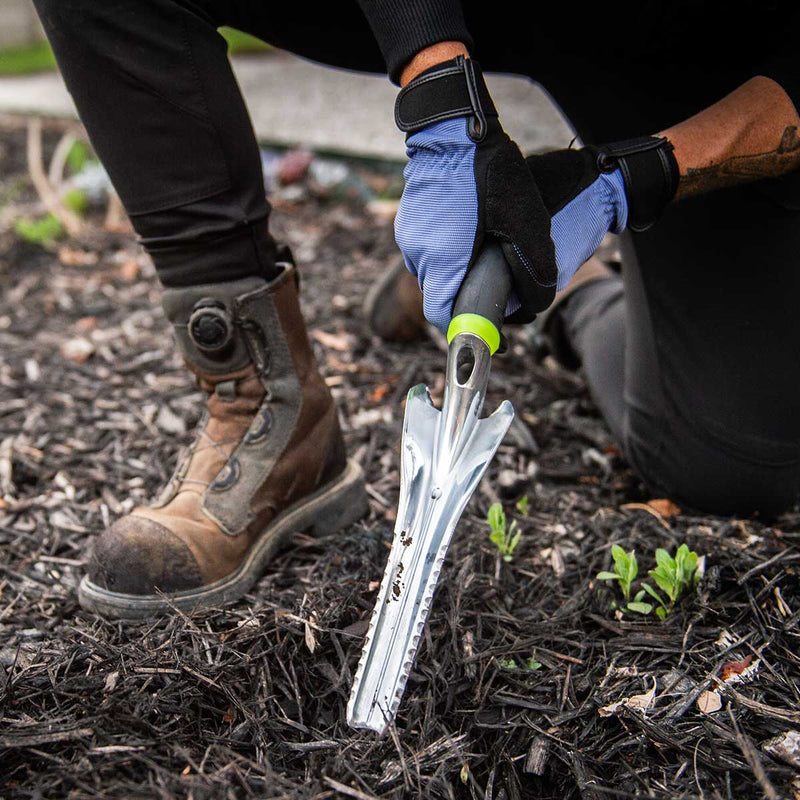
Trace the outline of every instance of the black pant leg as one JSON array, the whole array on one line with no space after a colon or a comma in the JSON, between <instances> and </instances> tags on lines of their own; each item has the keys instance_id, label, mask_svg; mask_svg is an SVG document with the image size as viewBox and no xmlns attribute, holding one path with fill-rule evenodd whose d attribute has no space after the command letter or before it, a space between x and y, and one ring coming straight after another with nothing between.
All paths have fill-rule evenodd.
<instances>
[{"instance_id":1,"label":"black pant leg","mask_svg":"<svg viewBox=\"0 0 800 800\"><path fill-rule=\"evenodd\" d=\"M270 209L265 196L258 149L249 117L228 60L226 44L216 30L218 23L209 10L176 0L36 0L36 6L63 75L92 141L142 241L152 255L162 281L172 285L231 280L248 275L271 274L275 247L266 230Z\"/></svg>"},{"instance_id":2,"label":"black pant leg","mask_svg":"<svg viewBox=\"0 0 800 800\"><path fill-rule=\"evenodd\" d=\"M583 367L591 395L617 442L622 445L627 414L624 400L626 333L625 315L626 307L623 282L619 275L585 284L577 289L563 301L556 311L560 318L559 323L568 346L577 355Z\"/></svg>"},{"instance_id":3,"label":"black pant leg","mask_svg":"<svg viewBox=\"0 0 800 800\"><path fill-rule=\"evenodd\" d=\"M632 237L655 348L657 369L647 368L647 390L659 387L661 422L656 431L651 419L631 407L642 407L640 388L646 386L633 375L625 375L629 409L627 448L642 470L691 505L724 513L761 513L771 515L791 507L800 490L800 404L796 390L800 377L800 210L800 172L781 180L763 181L676 203L650 232Z\"/></svg>"}]
</instances>

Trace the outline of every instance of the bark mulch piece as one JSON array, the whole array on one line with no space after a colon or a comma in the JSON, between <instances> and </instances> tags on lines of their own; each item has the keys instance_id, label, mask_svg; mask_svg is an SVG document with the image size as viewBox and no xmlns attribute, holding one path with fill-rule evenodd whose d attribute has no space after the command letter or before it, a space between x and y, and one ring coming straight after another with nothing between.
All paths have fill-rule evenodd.
<instances>
[{"instance_id":1,"label":"bark mulch piece","mask_svg":"<svg viewBox=\"0 0 800 800\"><path fill-rule=\"evenodd\" d=\"M522 330L511 332L511 353L495 362L489 406L510 397L520 418L471 503L455 537L395 729L382 739L347 729L343 713L388 550L398 489L399 441L405 391L422 381L440 396L445 356L436 340L409 346L385 345L367 331L359 305L371 282L395 254L390 224L356 205L312 196L276 205L275 232L294 247L301 269L303 303L317 356L339 404L349 449L368 474L371 504L369 517L336 536L316 540L300 533L244 600L221 609L134 624L110 623L79 610L75 591L93 533L153 495L168 475L200 414L200 397L171 343L153 270L130 234L96 233L92 248L68 241L55 253L22 243L13 235L7 203L0 232L0 697L0 793L3 797L380 798L783 798L800 795L798 763L800 644L800 513L788 514L772 524L659 510L619 456L580 379L548 364L534 365ZM686 544L707 557L706 578L666 621L613 612L613 587L595 581L596 572L610 567L614 542L636 551L643 571L653 565L654 548ZM24 132L0 127L0 196L25 200ZM512 562L500 559L488 537L485 512L499 498L523 531ZM514 510L514 500L529 497L527 517Z\"/></svg>"}]
</instances>

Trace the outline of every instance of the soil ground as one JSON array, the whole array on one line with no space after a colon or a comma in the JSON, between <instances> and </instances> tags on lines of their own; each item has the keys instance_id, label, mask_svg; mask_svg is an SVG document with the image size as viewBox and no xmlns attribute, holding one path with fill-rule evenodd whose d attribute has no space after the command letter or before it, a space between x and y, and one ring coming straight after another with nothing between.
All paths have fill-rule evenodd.
<instances>
[{"instance_id":1,"label":"soil ground","mask_svg":"<svg viewBox=\"0 0 800 800\"><path fill-rule=\"evenodd\" d=\"M526 330L510 331L511 352L495 360L488 408L508 397L521 420L507 439L457 529L396 725L384 739L347 729L343 712L387 555L399 485L399 445L405 392L422 381L440 398L445 355L435 339L408 345L386 344L369 333L360 307L369 285L396 255L390 222L353 201L305 193L275 201L274 233L293 247L301 271L303 304L317 358L338 402L350 453L363 465L369 481L370 512L359 524L323 540L299 533L244 599L222 608L133 624L106 621L79 609L75 591L94 534L138 503L150 500L165 481L202 410L202 398L182 367L161 310L155 273L128 230L112 233L95 226L89 240L64 242L52 251L18 240L12 217L37 206L25 168L25 132L15 125L0 126L0 629L0 797L309 798L738 798L798 796L798 757L785 733L800 728L800 593L797 580L800 513L771 522L702 516L655 503L616 449L579 376L533 360ZM643 571L653 566L653 551L685 543L707 558L705 579L666 621L613 611L614 589L594 577L610 567L613 542L636 551ZM499 498L523 534L510 563L502 560L488 537L486 509ZM530 501L527 516L514 508L523 495ZM719 685L720 711L706 705Z\"/></svg>"}]
</instances>

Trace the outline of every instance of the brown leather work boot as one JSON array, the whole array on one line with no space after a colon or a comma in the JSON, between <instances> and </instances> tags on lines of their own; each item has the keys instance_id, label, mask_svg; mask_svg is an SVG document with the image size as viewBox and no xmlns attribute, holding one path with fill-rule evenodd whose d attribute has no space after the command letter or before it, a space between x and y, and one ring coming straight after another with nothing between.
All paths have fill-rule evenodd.
<instances>
[{"instance_id":1,"label":"brown leather work boot","mask_svg":"<svg viewBox=\"0 0 800 800\"><path fill-rule=\"evenodd\" d=\"M320 534L334 531L359 519L368 509L361 468L346 459L335 405L314 361L298 302L294 265L281 263L282 273L270 283L255 277L225 283L163 290L163 305L186 363L209 398L194 442L159 499L117 521L97 539L86 576L79 587L79 601L86 608L111 617L141 618L177 607L188 610L238 598L250 588L274 553L296 531L307 530Z\"/></svg>"},{"instance_id":2,"label":"brown leather work boot","mask_svg":"<svg viewBox=\"0 0 800 800\"><path fill-rule=\"evenodd\" d=\"M407 342L426 337L428 324L423 313L423 297L416 277L408 271L401 257L387 269L377 280L370 289L364 301L364 313L371 331L378 336L388 341L399 342Z\"/></svg>"}]
</instances>

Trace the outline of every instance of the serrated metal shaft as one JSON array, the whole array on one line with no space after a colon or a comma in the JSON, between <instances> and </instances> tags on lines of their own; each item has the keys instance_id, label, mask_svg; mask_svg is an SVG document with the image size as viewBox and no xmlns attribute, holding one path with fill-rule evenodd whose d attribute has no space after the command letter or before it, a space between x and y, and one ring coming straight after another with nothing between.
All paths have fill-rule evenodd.
<instances>
[{"instance_id":1,"label":"serrated metal shaft","mask_svg":"<svg viewBox=\"0 0 800 800\"><path fill-rule=\"evenodd\" d=\"M384 733L396 715L415 658L456 523L507 430L515 413L507 400L489 418L479 419L489 375L490 354L483 340L470 334L461 334L455 337L449 349L446 388L442 412L434 408L426 386L415 386L408 394L403 431L400 498L393 542L366 635L365 646L356 672L347 711L350 726ZM468 348L475 359L469 379L458 381L459 355Z\"/></svg>"}]
</instances>

